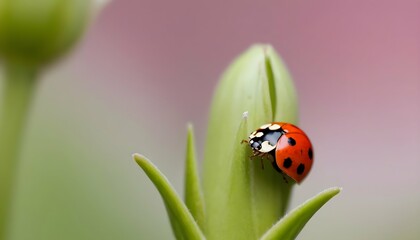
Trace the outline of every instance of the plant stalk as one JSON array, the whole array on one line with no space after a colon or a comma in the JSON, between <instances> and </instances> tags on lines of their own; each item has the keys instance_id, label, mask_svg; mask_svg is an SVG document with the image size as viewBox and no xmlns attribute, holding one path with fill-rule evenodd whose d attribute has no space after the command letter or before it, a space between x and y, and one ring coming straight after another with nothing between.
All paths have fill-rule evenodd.
<instances>
[{"instance_id":1,"label":"plant stalk","mask_svg":"<svg viewBox=\"0 0 420 240\"><path fill-rule=\"evenodd\" d=\"M11 212L17 172L20 145L32 95L36 84L36 67L13 63L6 66L5 70L5 74L0 112L0 240L6 240L11 218Z\"/></svg>"}]
</instances>

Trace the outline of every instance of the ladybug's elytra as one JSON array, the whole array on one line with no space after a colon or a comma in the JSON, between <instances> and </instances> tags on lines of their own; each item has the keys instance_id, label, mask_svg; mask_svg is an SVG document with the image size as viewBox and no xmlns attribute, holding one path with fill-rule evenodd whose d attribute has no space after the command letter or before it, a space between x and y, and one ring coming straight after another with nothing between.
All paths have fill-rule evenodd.
<instances>
[{"instance_id":1,"label":"ladybug's elytra","mask_svg":"<svg viewBox=\"0 0 420 240\"><path fill-rule=\"evenodd\" d=\"M310 170L312 165L314 156L312 144L306 134L300 129L293 124L281 122L274 122L263 125L255 131L250 134L248 142L252 149L254 156L272 156L273 165L275 169L284 173L294 180L299 183L306 177Z\"/></svg>"}]
</instances>

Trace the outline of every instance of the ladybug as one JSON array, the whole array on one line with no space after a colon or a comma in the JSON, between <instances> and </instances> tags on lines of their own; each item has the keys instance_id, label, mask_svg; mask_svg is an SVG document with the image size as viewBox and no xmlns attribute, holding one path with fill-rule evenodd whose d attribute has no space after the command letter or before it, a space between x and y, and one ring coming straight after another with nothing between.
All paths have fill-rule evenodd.
<instances>
[{"instance_id":1,"label":"ladybug","mask_svg":"<svg viewBox=\"0 0 420 240\"><path fill-rule=\"evenodd\" d=\"M248 142L253 151L254 156L268 157L272 162L273 167L278 171L287 175L299 184L306 176L310 171L313 161L314 154L312 145L308 137L301 129L290 123L278 122L273 122L271 123L265 124L250 134Z\"/></svg>"}]
</instances>

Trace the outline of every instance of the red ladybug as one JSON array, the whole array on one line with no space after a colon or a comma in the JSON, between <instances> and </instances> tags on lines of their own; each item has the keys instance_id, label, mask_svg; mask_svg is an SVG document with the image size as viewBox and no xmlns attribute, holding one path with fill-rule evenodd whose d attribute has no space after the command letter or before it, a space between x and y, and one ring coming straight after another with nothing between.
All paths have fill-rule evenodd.
<instances>
[{"instance_id":1,"label":"red ladybug","mask_svg":"<svg viewBox=\"0 0 420 240\"><path fill-rule=\"evenodd\" d=\"M263 157L271 155L274 168L280 172L284 173L294 180L299 183L306 177L310 170L313 162L313 147L308 137L302 130L290 123L279 122L275 122L263 125L255 131L250 134L248 142L252 149L255 156L259 156Z\"/></svg>"}]
</instances>

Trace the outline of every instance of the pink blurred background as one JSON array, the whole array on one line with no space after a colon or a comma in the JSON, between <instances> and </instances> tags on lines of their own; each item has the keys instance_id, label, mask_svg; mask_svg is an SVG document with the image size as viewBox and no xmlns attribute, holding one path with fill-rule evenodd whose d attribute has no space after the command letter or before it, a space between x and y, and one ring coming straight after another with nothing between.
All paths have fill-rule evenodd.
<instances>
[{"instance_id":1,"label":"pink blurred background","mask_svg":"<svg viewBox=\"0 0 420 240\"><path fill-rule=\"evenodd\" d=\"M300 235L298 239L420 239L420 193L418 189L420 179L420 1L221 1L154 1L114 0L98 17L75 52L67 59L45 73L34 108L23 156L49 160L49 170L42 169L30 161L22 169L22 186L29 175L33 181L20 188L19 199L30 198L31 191L40 187L41 194L34 199L18 201L14 239L30 239L47 237L65 239L59 233L65 233L68 239L142 239L167 239L172 237L164 206L152 185L130 158L132 153L141 152L153 160L174 184L178 191L182 192L185 127L187 122L194 122L201 157L205 137L207 116L213 91L219 77L231 60L254 43L271 43L284 59L295 81L300 100L300 125L310 135L316 150L316 162L310 175L303 184L295 188L291 207L295 206L324 189L333 186L343 186L343 192L317 213ZM75 210L64 220L57 221L58 217L45 215L43 210L56 211L59 217L64 204L69 208L87 209L88 213ZM51 147L58 141L66 145L66 149L55 148L60 159L51 156ZM59 183L57 189L42 188L52 177ZM50 194L66 195L64 202L55 203ZM47 223L29 227L42 216ZM46 139L43 144L35 144L40 134ZM52 225L58 229L56 234L50 231ZM98 217L102 219L99 223L93 223ZM27 233L19 232L24 227Z\"/></svg>"}]
</instances>

